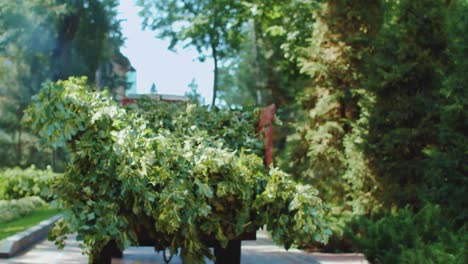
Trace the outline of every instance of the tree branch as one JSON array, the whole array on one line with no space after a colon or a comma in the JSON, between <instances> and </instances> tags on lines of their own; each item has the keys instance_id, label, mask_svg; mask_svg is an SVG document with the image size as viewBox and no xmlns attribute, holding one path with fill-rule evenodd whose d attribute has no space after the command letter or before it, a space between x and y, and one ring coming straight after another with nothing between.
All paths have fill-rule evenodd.
<instances>
[{"instance_id":1,"label":"tree branch","mask_svg":"<svg viewBox=\"0 0 468 264\"><path fill-rule=\"evenodd\" d=\"M193 8L192 4L191 3L187 3L186 0L180 0L183 2L185 9L186 7L188 11L193 14L197 16L198 15L198 11L197 13Z\"/></svg>"}]
</instances>

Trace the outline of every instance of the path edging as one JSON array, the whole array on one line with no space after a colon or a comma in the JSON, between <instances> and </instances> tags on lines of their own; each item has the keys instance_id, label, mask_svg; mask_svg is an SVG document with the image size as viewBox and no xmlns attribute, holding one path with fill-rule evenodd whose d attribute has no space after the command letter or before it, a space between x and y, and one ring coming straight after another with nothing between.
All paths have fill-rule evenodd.
<instances>
[{"instance_id":1,"label":"path edging","mask_svg":"<svg viewBox=\"0 0 468 264\"><path fill-rule=\"evenodd\" d=\"M9 258L20 252L25 250L31 247L38 242L45 238L55 222L59 220L62 216L60 214L46 220L42 221L38 224L32 227L0 241L0 258Z\"/></svg>"}]
</instances>

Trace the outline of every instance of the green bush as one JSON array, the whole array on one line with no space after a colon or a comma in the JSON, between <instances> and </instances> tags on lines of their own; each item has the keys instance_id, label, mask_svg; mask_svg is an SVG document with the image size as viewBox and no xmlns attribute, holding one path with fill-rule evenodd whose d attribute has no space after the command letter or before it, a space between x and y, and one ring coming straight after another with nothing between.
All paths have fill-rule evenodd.
<instances>
[{"instance_id":1,"label":"green bush","mask_svg":"<svg viewBox=\"0 0 468 264\"><path fill-rule=\"evenodd\" d=\"M96 93L83 79L71 78L54 84L47 82L28 109L26 120L45 142L55 146L66 145L71 154L71 160L63 177L58 177L54 188L61 203L65 208L64 220L58 223L50 236L61 246L67 234L78 233L77 240L84 240L83 247L93 263L99 263L98 253L109 240L115 240L121 249L138 240L138 233L143 232L154 241L155 248L159 250L169 247L172 254L178 253L178 249L182 248L181 255L191 263L203 263L205 258L213 256L204 239L211 238L219 241L222 245L244 233L254 231L266 225L275 240L286 247L315 240L325 241L330 234L322 218L327 208L317 196L317 191L310 186L295 184L287 174L273 168L267 174L261 157L255 154L258 149L255 115L228 111L224 112L187 104L173 105L150 105L145 111L144 106L133 106L136 111L121 107L105 93Z\"/></svg>"},{"instance_id":2,"label":"green bush","mask_svg":"<svg viewBox=\"0 0 468 264\"><path fill-rule=\"evenodd\" d=\"M370 217L360 217L353 220L346 232L346 237L351 237L366 256L368 260L374 263L466 263L467 258L466 251L468 240L468 234L465 227L455 232L451 229L451 223L442 217L439 206L431 205L427 205L415 213L408 207L394 212L376 214Z\"/></svg>"},{"instance_id":3,"label":"green bush","mask_svg":"<svg viewBox=\"0 0 468 264\"><path fill-rule=\"evenodd\" d=\"M444 81L439 93L441 100L439 110L440 121L438 125L438 143L427 147L424 151L428 158L425 164L425 183L428 188L423 191L424 198L434 203L440 204L447 216L455 220L457 226L461 226L468 222L468 200L466 196L468 184L468 168L467 164L468 156L468 116L468 91L467 87L468 81L468 47L467 43L468 29L468 21L466 17L468 13L468 1L451 1L447 24L449 44L447 49L448 57L446 62L448 70L444 76Z\"/></svg>"},{"instance_id":4,"label":"green bush","mask_svg":"<svg viewBox=\"0 0 468 264\"><path fill-rule=\"evenodd\" d=\"M0 224L3 223L8 222L21 217L27 215L36 209L45 206L46 204L42 199L36 196L29 197L25 197L17 200L0 200Z\"/></svg>"},{"instance_id":5,"label":"green bush","mask_svg":"<svg viewBox=\"0 0 468 264\"><path fill-rule=\"evenodd\" d=\"M50 168L46 170L41 170L37 169L33 166L26 169L14 168L5 170L0 172L0 199L10 200L13 199L18 199L30 196L38 196L47 201L53 200L53 196L51 192L51 187L58 174L52 172Z\"/></svg>"}]
</instances>

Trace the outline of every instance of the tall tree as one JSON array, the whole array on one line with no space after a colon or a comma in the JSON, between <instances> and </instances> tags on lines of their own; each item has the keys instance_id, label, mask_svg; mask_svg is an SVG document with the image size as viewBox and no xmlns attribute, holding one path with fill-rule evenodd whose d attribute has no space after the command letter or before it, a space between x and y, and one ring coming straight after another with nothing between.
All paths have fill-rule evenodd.
<instances>
[{"instance_id":1,"label":"tall tree","mask_svg":"<svg viewBox=\"0 0 468 264\"><path fill-rule=\"evenodd\" d=\"M368 65L365 88L374 94L375 102L370 110L369 132L366 138L367 145L366 154L370 159L372 169L376 174L379 181L386 189L383 199L387 205L403 206L409 203L419 208L423 202L419 194L425 181L424 176L424 165L426 161L424 150L437 142L437 124L440 118L438 108L440 95L439 91L442 85L444 64L447 60L445 51L447 46L447 37L444 29L446 8L444 0L425 0L417 1L404 0L396 2L389 2L384 19L384 25L375 42L375 52L369 61Z\"/></svg>"},{"instance_id":2,"label":"tall tree","mask_svg":"<svg viewBox=\"0 0 468 264\"><path fill-rule=\"evenodd\" d=\"M360 146L366 131L368 106L372 97L362 89L364 58L372 51L369 42L374 36L378 28L381 9L380 1L353 1L329 0L324 2L316 14L317 19L306 55L299 56L298 60L303 70L312 77L312 83L299 97L299 101L302 106L302 118L295 124L297 132L289 137L288 144L290 159L286 164L293 175L297 178L313 184L319 188L323 198L335 206L334 212L342 216L351 212L363 214L370 211L374 203L373 195L376 191L373 180L373 176L367 166L367 160Z\"/></svg>"},{"instance_id":3,"label":"tall tree","mask_svg":"<svg viewBox=\"0 0 468 264\"><path fill-rule=\"evenodd\" d=\"M185 93L184 95L188 98L189 102L194 104L203 105L205 104L204 99L200 93L198 91L198 85L196 82L195 78L194 77L189 85L188 83L188 88L190 88L190 91Z\"/></svg>"},{"instance_id":4,"label":"tall tree","mask_svg":"<svg viewBox=\"0 0 468 264\"><path fill-rule=\"evenodd\" d=\"M425 186L423 197L434 203L440 204L447 216L454 221L457 226L466 225L468 218L468 206L466 197L468 182L468 167L466 163L468 159L468 137L466 131L468 131L468 111L468 74L468 21L465 17L468 13L468 2L460 0L447 1L446 31L448 43L446 52L448 56L445 67L442 86L438 94L440 102L438 107L440 121L437 125L437 143L425 149L424 153L428 156L428 161L424 164Z\"/></svg>"},{"instance_id":5,"label":"tall tree","mask_svg":"<svg viewBox=\"0 0 468 264\"><path fill-rule=\"evenodd\" d=\"M257 63L254 67L260 67L260 70L256 70L263 78L256 89L262 91L263 104L275 103L280 108L288 108L294 101L297 93L301 91L310 79L302 70L297 60L304 55L304 48L308 46L308 41L312 36L316 18L316 12L320 8L319 1L315 0L295 1L289 1L273 0L269 1L255 0L248 3L254 30L252 40L253 46L252 53L256 58ZM291 16L283 14L293 14ZM283 111L289 114L289 111Z\"/></svg>"},{"instance_id":6,"label":"tall tree","mask_svg":"<svg viewBox=\"0 0 468 264\"><path fill-rule=\"evenodd\" d=\"M157 93L157 89L155 84L153 83L150 88L150 93L155 94Z\"/></svg>"},{"instance_id":7,"label":"tall tree","mask_svg":"<svg viewBox=\"0 0 468 264\"><path fill-rule=\"evenodd\" d=\"M52 80L65 79L72 75L83 75L87 76L89 80L94 81L96 73L100 65L107 62L112 58L118 55L118 49L123 44L122 35L120 31L120 21L116 19L117 13L116 8L119 2L115 0L81 0L77 1L65 0L59 0L67 7L67 12L59 17L57 24L57 35L51 61L53 71Z\"/></svg>"},{"instance_id":8,"label":"tall tree","mask_svg":"<svg viewBox=\"0 0 468 264\"><path fill-rule=\"evenodd\" d=\"M219 98L223 106L231 108L249 107L263 105L262 99L263 85L265 83L263 71L260 65L261 63L260 56L257 51L257 46L253 37L254 32L252 28L248 30L248 34L247 37L240 47L237 58L231 59L220 68L219 79Z\"/></svg>"},{"instance_id":9,"label":"tall tree","mask_svg":"<svg viewBox=\"0 0 468 264\"><path fill-rule=\"evenodd\" d=\"M31 96L39 90L41 82L49 76L48 57L51 51L55 32L54 27L57 17L65 11L64 7L56 4L53 0L39 2L27 1L17 1L13 2L5 1L0 2L0 33L2 37L0 42L0 128L11 138L10 142L15 142L14 145L4 146L1 151L6 157L0 161L5 165L24 165L25 132L20 123L25 107L29 104ZM11 148L15 148L14 155L10 152Z\"/></svg>"},{"instance_id":10,"label":"tall tree","mask_svg":"<svg viewBox=\"0 0 468 264\"><path fill-rule=\"evenodd\" d=\"M66 78L71 75L86 75L90 80L94 79L98 65L108 61L112 58L122 43L119 22L116 18L115 8L118 2L114 0L87 0L75 1L55 0L33 1L19 0L21 1L4 1L0 2L0 47L0 129L11 138L10 142L15 141L15 157L13 162L9 161L4 165L25 165L35 161L31 159L42 155L23 155L25 151L37 151L34 137L25 134L25 130L20 123L25 108L29 103L31 98L40 88L42 82L49 78L55 79ZM5 147L1 149L8 154L10 148ZM30 145L24 146L24 141ZM11 157L10 153L5 156Z\"/></svg>"},{"instance_id":11,"label":"tall tree","mask_svg":"<svg viewBox=\"0 0 468 264\"><path fill-rule=\"evenodd\" d=\"M144 26L156 31L159 37L165 38L169 38L171 42L169 48L173 49L179 42L186 46L194 46L200 55L199 59L203 60L207 58L206 51L213 59L214 65L213 98L211 104L215 105L218 90L219 80L219 69L221 60L232 56L234 51L238 49L240 43L242 38L243 24L243 18L246 11L242 1L236 0L138 0L137 2L142 8L140 15L144 18L143 22Z\"/></svg>"}]
</instances>

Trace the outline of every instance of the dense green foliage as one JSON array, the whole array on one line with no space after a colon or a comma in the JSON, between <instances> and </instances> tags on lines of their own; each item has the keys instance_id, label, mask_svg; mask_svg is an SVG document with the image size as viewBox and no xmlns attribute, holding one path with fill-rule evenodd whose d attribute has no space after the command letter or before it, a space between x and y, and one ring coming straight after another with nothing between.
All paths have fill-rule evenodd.
<instances>
[{"instance_id":1,"label":"dense green foliage","mask_svg":"<svg viewBox=\"0 0 468 264\"><path fill-rule=\"evenodd\" d=\"M30 196L38 196L47 201L53 200L53 195L51 190L54 180L58 175L58 174L52 172L50 168L46 170L39 170L33 166L26 169L14 168L0 171L0 199L10 200L11 199L17 199Z\"/></svg>"},{"instance_id":2,"label":"dense green foliage","mask_svg":"<svg viewBox=\"0 0 468 264\"><path fill-rule=\"evenodd\" d=\"M465 198L468 184L468 167L466 161L468 157L468 140L467 136L468 104L468 77L466 73L468 69L468 38L468 23L466 17L468 10L468 1L452 1L447 14L448 19L445 23L448 41L446 53L448 62L441 87L437 92L440 101L438 109L437 136L437 143L428 147L424 151L427 156L424 173L427 187L423 194L423 198L440 205L450 218L455 220L456 226L465 225L468 217L468 202Z\"/></svg>"},{"instance_id":3,"label":"dense green foliage","mask_svg":"<svg viewBox=\"0 0 468 264\"><path fill-rule=\"evenodd\" d=\"M251 113L212 111L193 105L152 105L147 101L132 109L122 109L104 93L96 93L87 86L84 79L72 79L63 82L45 84L29 109L27 120L46 143L56 145L67 145L71 153L71 163L63 177L58 177L55 191L65 209L65 220L56 226L53 234L59 243L66 234L77 232L79 240L84 240L85 249L94 262L97 252L112 238L122 248L137 240L137 232L143 232L154 240L156 249L160 250L168 246L174 254L180 246L185 259L198 263L212 254L203 242L203 238L212 237L225 246L227 241L245 232L253 231L266 225L276 241L288 247L296 243L309 243L315 240L326 241L329 233L323 220L325 208L313 187L295 184L287 174L273 168L266 174L262 159L255 152L259 146L253 121L257 118Z\"/></svg>"},{"instance_id":4,"label":"dense green foliage","mask_svg":"<svg viewBox=\"0 0 468 264\"><path fill-rule=\"evenodd\" d=\"M362 215L363 219L374 211L386 211L390 215L390 208L402 208L409 204L411 209L404 209L401 214L414 214L421 218L426 217L443 224L448 233L455 234L466 224L466 166L462 160L466 160L466 121L466 77L459 73L466 72L466 19L467 1L429 1L362 1L327 1L323 4L307 54L300 60L304 71L312 77L312 86L298 98L304 111L296 125L297 133L289 137L288 154L283 162L297 178L313 184L320 190L323 199L331 203L338 228L345 226L353 215ZM453 242L454 248L441 246L444 242L432 244L426 248L419 247L414 255L399 252L378 243L379 239L402 247L406 246L399 237L373 234L365 237L366 243L358 243L364 252L373 252L371 258L387 263L415 260L428 249L428 256L450 256L463 250L463 243ZM383 227L394 224L397 231L398 219L380 214L362 221L362 231L377 225ZM412 234L421 244L429 242L428 234L436 236L435 228L426 233L416 228ZM420 211L428 201L441 207L440 212L431 216L426 215L427 209ZM388 249L376 251L375 245ZM399 260L385 256L386 252ZM462 236L453 241L463 241Z\"/></svg>"},{"instance_id":5,"label":"dense green foliage","mask_svg":"<svg viewBox=\"0 0 468 264\"><path fill-rule=\"evenodd\" d=\"M4 239L17 233L25 230L36 225L42 221L46 220L59 213L59 210L46 207L36 208L35 207L34 211L27 215L17 219L4 223L0 224L0 240Z\"/></svg>"},{"instance_id":6,"label":"dense green foliage","mask_svg":"<svg viewBox=\"0 0 468 264\"><path fill-rule=\"evenodd\" d=\"M394 212L375 214L369 218L364 217L353 219L349 229L347 235L352 237L357 242L357 246L363 249L366 257L373 263L465 263L468 259L468 253L465 251L468 244L468 235L466 227L458 230L451 230L449 225L441 214L441 209L437 206L427 205L415 214L409 206Z\"/></svg>"},{"instance_id":7,"label":"dense green foliage","mask_svg":"<svg viewBox=\"0 0 468 264\"><path fill-rule=\"evenodd\" d=\"M384 202L403 206L408 203L419 207L421 202L416 195L424 182L424 167L425 155L423 150L436 142L438 115L439 91L441 87L444 68L439 66L445 60L446 36L444 30L445 1L404 1L390 5L384 17L384 24L375 41L375 53L369 61L368 67L366 88L375 95L375 102L371 108L369 120L369 132L366 138L367 145L366 149L372 168L378 176L378 180L387 190L383 195ZM417 23L421 17L425 17L423 23Z\"/></svg>"},{"instance_id":8,"label":"dense green foliage","mask_svg":"<svg viewBox=\"0 0 468 264\"><path fill-rule=\"evenodd\" d=\"M410 203L415 210L415 214L407 209L403 210L396 216L384 216L380 219L375 217L363 221L360 226L363 237L358 243L370 258L384 263L407 262L462 263L467 260L463 252L466 247L466 202L464 198L467 170L462 161L459 166L458 161L466 159L466 135L461 134L467 114L462 109L466 101L466 85L461 84L464 78L457 71L466 71L467 67L457 61L455 57L461 58L464 46L454 34L454 30L463 35L466 30L467 23L460 18L460 14L466 12L466 4L456 0L448 9L445 1L403 1L388 8L384 18L385 25L375 40L375 55L368 61L368 77L365 87L375 95L375 102L370 110L369 131L366 141L366 154L381 186L385 186L385 191L381 193L379 199L388 205L392 204L400 207ZM431 207L427 206L420 210L428 200L433 203L441 205L442 210L437 209L437 213L430 214ZM418 226L428 227L424 222L424 218L441 225L426 230L413 227ZM410 223L407 230L402 227L401 221ZM452 91L456 91L457 100L453 102ZM424 17L425 23L418 23L420 17ZM376 247L386 247L386 251L377 250ZM453 60L454 64L447 64L447 59ZM394 247L381 244L390 242Z\"/></svg>"},{"instance_id":9,"label":"dense green foliage","mask_svg":"<svg viewBox=\"0 0 468 264\"><path fill-rule=\"evenodd\" d=\"M0 200L0 212L2 212L0 215L0 223L3 223L11 221L27 215L36 209L45 206L45 202L40 198L36 196L26 197L16 200Z\"/></svg>"},{"instance_id":10,"label":"dense green foliage","mask_svg":"<svg viewBox=\"0 0 468 264\"><path fill-rule=\"evenodd\" d=\"M0 44L0 140L1 146L0 151L0 166L29 165L28 163L43 164L51 156L44 153L38 154L38 149L35 138L25 132L20 123L24 108L29 104L31 95L36 93L40 86L41 82L50 77L49 56L53 48L53 39L54 31L49 25L55 23L55 17L59 16L65 11L63 6L54 4L54 1L44 1L40 3L35 1L1 1L0 6L2 16L0 16L0 33L2 37ZM44 160L44 156L49 157Z\"/></svg>"},{"instance_id":11,"label":"dense green foliage","mask_svg":"<svg viewBox=\"0 0 468 264\"><path fill-rule=\"evenodd\" d=\"M468 144L466 140L466 65L467 1L359 1L329 0L323 1L258 1L249 4L254 12L254 33L245 42L237 63L227 71L227 91L231 85L236 96L249 96L248 100L236 99L250 104L258 87L258 75L272 87L289 87L276 97L284 98L284 102L291 103L290 97L296 97L297 107L284 106L279 99L275 99L280 113L294 130L288 137L285 149L279 138L280 165L297 179L314 185L320 192L320 197L330 203L332 210L327 217L334 222L333 226L340 240L343 227L356 215L369 216L376 211L390 211L390 208L404 208L408 203L416 215L427 202L440 206L441 212L433 216L446 223L447 232L457 232L466 222L466 157ZM264 65L265 60L279 73L285 64L292 71L298 66L304 75L280 74L284 82L276 86L267 81L268 71L255 71ZM440 255L451 252L448 248L441 248ZM378 216L373 216L366 224L378 221ZM291 16L274 16L286 12ZM417 236L423 240L428 238L421 234ZM255 63L251 58L263 58ZM339 240L332 245L343 245ZM245 72L256 73L246 77ZM282 127L282 134L289 129ZM269 55L276 61L268 61ZM274 48L269 49L268 44L273 44Z\"/></svg>"},{"instance_id":12,"label":"dense green foliage","mask_svg":"<svg viewBox=\"0 0 468 264\"><path fill-rule=\"evenodd\" d=\"M97 87L102 88L107 85L109 89L116 88L117 76L108 77L109 73L101 69L103 65L111 66L111 60L120 55L118 49L123 43L116 11L117 0L86 0L74 1L50 0L38 1L20 0L18 1L1 1L0 6L0 74L0 151L0 167L19 166L24 168L33 164L41 168L51 165L56 169L63 168L63 155L59 150L43 149L38 146L36 137L30 134L28 129L22 126L20 122L23 116L23 111L30 102L32 96L37 93L44 81L48 79L56 80L65 79L72 75L86 75L90 80L94 80L97 75L102 80L96 80Z\"/></svg>"},{"instance_id":13,"label":"dense green foliage","mask_svg":"<svg viewBox=\"0 0 468 264\"><path fill-rule=\"evenodd\" d=\"M372 196L377 189L361 146L368 126L368 107L373 98L362 87L363 74L362 70L364 57L369 48L364 40L375 32L374 24L379 14L379 6L377 1L353 1L353 5L348 5L346 1L327 1L319 14L314 33L313 40L307 54L301 60L302 70L313 78L312 86L307 89L299 99L305 111L303 119L296 121L296 133L288 137L288 149L290 153L285 163L296 178L317 185L323 198L337 205L336 210L344 210L360 214L367 213L372 207L377 205ZM342 217L344 212L337 212Z\"/></svg>"},{"instance_id":14,"label":"dense green foliage","mask_svg":"<svg viewBox=\"0 0 468 264\"><path fill-rule=\"evenodd\" d=\"M258 124L259 113L259 109L245 110L241 111L237 110L226 111L215 108L211 110L206 106L187 105L184 103L171 103L157 102L142 99L137 104L137 109L131 106L130 109L135 111L145 119L153 130L168 129L174 137L183 137L189 134L205 134L213 140L210 144L217 145L220 143L225 147L234 150L244 150L261 156L263 152L263 145L257 132L257 128L254 124Z\"/></svg>"},{"instance_id":15,"label":"dense green foliage","mask_svg":"<svg viewBox=\"0 0 468 264\"><path fill-rule=\"evenodd\" d=\"M294 242L303 245L316 233L306 229L311 236L296 236L304 221L300 208L312 208L306 215L318 214L311 219L330 222L335 232L327 250L338 251L359 246L371 260L384 263L405 262L456 262L466 257L461 253L466 246L467 200L467 112L468 2L464 0L372 0L305 0L295 1L273 0L139 0L144 26L171 40L171 48L178 44L196 47L202 60L212 56L215 62L214 99L220 108L236 108L244 111L229 111L182 104L166 104L143 100L125 109L108 100L107 95L87 92L81 80L47 86L31 109L33 128L48 145L66 147L74 152L69 170L65 176L58 176L57 192L65 206L71 208L61 234L77 231L89 249L98 249L112 237L122 245L135 238L136 219L155 236L162 237L159 246L167 246L169 237L186 250L185 254L197 259L205 249L198 241L202 234L222 240L267 223L275 239L287 245ZM119 22L115 18L115 1L47 1L0 2L0 62L0 166L37 164L41 168L54 161L51 148L40 150L35 136L19 124L24 109L45 79L65 78L72 74L87 75L90 81L121 44ZM264 106L275 103L283 125L275 127L276 163L291 176L273 168L267 175L262 168L262 147L255 126L258 112L244 110L254 106ZM318 193L293 183L289 177L304 184L312 184ZM100 85L118 83L116 76L108 76ZM192 82L191 101L201 101ZM325 213L317 197L327 202L331 209ZM343 235L343 230L353 230L357 236ZM207 221L208 215L216 215L216 220ZM248 184L252 189L241 188L239 184ZM163 225L170 226L168 230L157 229ZM251 222L251 216L263 211Z\"/></svg>"},{"instance_id":16,"label":"dense green foliage","mask_svg":"<svg viewBox=\"0 0 468 264\"><path fill-rule=\"evenodd\" d=\"M255 68L254 75L256 85L249 88L257 94L257 105L268 105L274 102L279 108L278 113L284 121L288 121L294 113L291 113L296 96L310 83L310 78L300 70L299 60L304 53L309 41L313 36L313 30L321 1L312 0L294 1L283 1L277 0L269 1L255 0L245 2L250 11L246 19L250 22L253 30L250 42L253 58L256 62L251 67ZM285 136L283 130L280 140ZM242 67L238 72L242 73Z\"/></svg>"}]
</instances>

